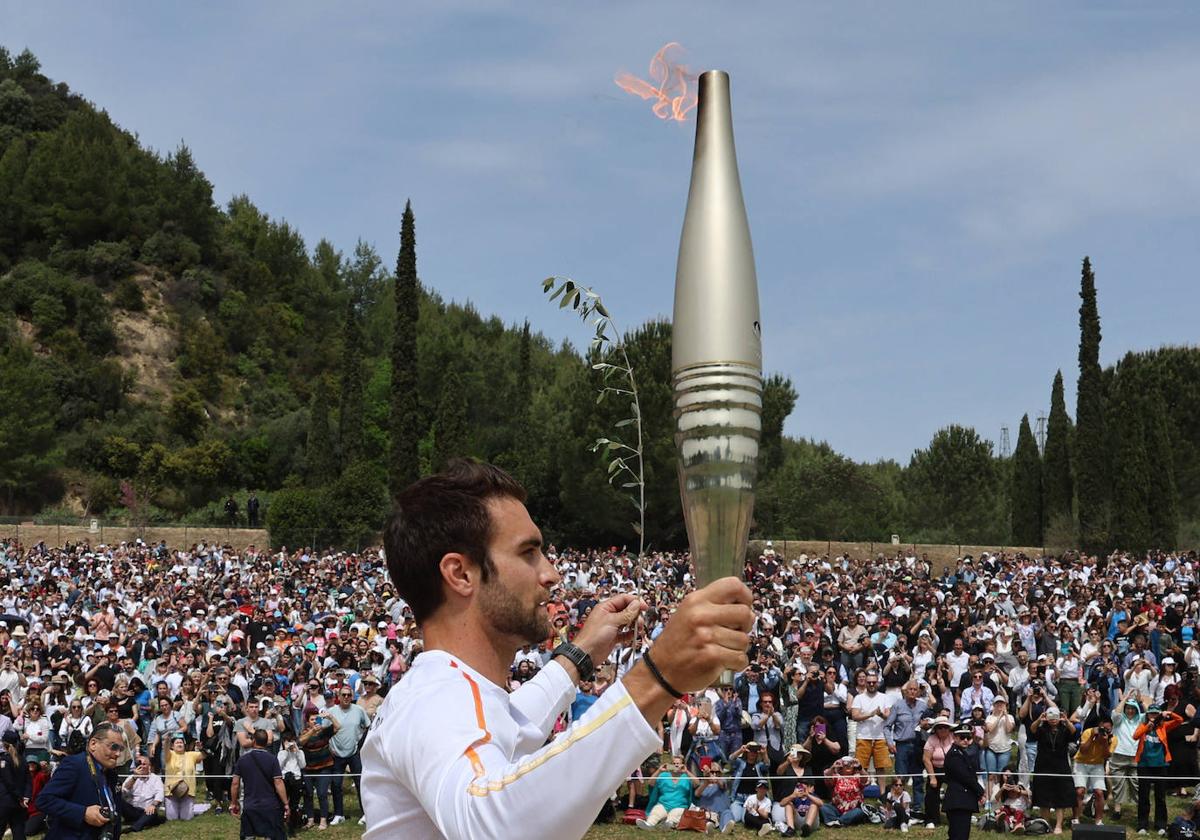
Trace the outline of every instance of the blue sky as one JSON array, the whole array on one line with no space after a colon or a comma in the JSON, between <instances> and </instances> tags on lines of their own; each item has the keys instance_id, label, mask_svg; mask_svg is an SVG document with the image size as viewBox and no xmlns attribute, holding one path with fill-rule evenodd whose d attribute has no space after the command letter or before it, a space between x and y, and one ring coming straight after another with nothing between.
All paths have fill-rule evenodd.
<instances>
[{"instance_id":1,"label":"blue sky","mask_svg":"<svg viewBox=\"0 0 1200 840\"><path fill-rule=\"evenodd\" d=\"M964 422L998 443L1000 428L1047 410L1054 371L1063 368L1073 414L1080 259L1088 253L1096 266L1106 365L1130 350L1197 341L1200 193L1200 15L1190 3L511 3L459 0L390 4L290 2L73 4L0 0L0 44L34 49L50 77L66 81L150 145L165 152L186 139L222 201L244 191L265 211L294 223L312 246L323 235L347 252L363 237L394 265L400 212L410 196L417 215L419 272L425 285L514 323L528 316L545 334L582 342L581 327L542 302L539 279L563 273L596 287L627 324L670 314L676 253L688 182L694 126L659 122L644 103L613 86L617 70L644 74L652 53L669 40L682 42L691 67L729 70L743 187L754 239L763 313L765 366L790 375L801 396L786 431L823 440L857 459L907 458L942 425Z\"/></svg>"}]
</instances>

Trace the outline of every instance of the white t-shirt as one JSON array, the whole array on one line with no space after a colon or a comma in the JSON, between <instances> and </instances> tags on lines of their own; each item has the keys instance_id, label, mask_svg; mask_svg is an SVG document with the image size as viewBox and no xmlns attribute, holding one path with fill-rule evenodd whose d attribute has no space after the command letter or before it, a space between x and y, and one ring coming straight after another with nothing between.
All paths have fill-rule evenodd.
<instances>
[{"instance_id":1,"label":"white t-shirt","mask_svg":"<svg viewBox=\"0 0 1200 840\"><path fill-rule=\"evenodd\" d=\"M960 654L956 654L952 651L945 655L945 659L950 669L950 683L953 687L958 685L961 677L968 670L970 662L970 656L965 650Z\"/></svg>"},{"instance_id":2,"label":"white t-shirt","mask_svg":"<svg viewBox=\"0 0 1200 840\"><path fill-rule=\"evenodd\" d=\"M873 697L863 692L853 698L851 708L860 712L871 713L880 709L889 710L894 700L886 694L877 692ZM883 717L874 716L857 722L857 739L862 740L884 740L884 726L887 715Z\"/></svg>"},{"instance_id":3,"label":"white t-shirt","mask_svg":"<svg viewBox=\"0 0 1200 840\"><path fill-rule=\"evenodd\" d=\"M376 715L362 750L362 799L368 827L363 840L441 840L529 837L582 838L608 795L662 743L620 682L611 685L581 718L549 744L545 743L556 719L576 697L575 687L563 667L553 661L511 694L443 650L431 650L419 655L407 675L387 696Z\"/></svg>"}]
</instances>

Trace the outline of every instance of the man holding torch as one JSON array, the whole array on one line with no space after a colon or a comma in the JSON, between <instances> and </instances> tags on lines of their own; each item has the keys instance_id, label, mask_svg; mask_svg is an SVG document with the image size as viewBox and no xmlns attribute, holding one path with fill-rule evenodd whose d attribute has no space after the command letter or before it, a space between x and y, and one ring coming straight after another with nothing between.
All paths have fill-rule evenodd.
<instances>
[{"instance_id":1,"label":"man holding torch","mask_svg":"<svg viewBox=\"0 0 1200 840\"><path fill-rule=\"evenodd\" d=\"M647 653L621 680L613 684L572 727L546 745L554 721L575 699L575 685L623 639L629 638L644 604L632 594L620 594L596 606L573 643L557 647L551 663L511 695L505 689L515 653L525 641L545 639L551 628L546 605L560 576L543 552L541 534L525 510L523 489L499 468L460 460L443 473L420 480L401 493L384 535L390 577L422 628L425 650L381 705L363 749L363 801L367 822L366 838L437 838L582 837L611 792L662 743L655 727L680 693L704 689L724 670L745 668L752 614L750 591L738 578L725 578L687 596Z\"/></svg>"}]
</instances>

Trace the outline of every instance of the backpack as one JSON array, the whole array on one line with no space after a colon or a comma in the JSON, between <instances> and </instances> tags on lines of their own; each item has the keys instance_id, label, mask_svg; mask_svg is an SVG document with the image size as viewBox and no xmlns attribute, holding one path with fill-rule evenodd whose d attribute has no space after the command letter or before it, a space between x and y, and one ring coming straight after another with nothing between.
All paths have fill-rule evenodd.
<instances>
[{"instance_id":1,"label":"backpack","mask_svg":"<svg viewBox=\"0 0 1200 840\"><path fill-rule=\"evenodd\" d=\"M1196 836L1196 824L1180 816L1175 819L1170 825L1168 829L1168 840L1195 840Z\"/></svg>"},{"instance_id":2,"label":"backpack","mask_svg":"<svg viewBox=\"0 0 1200 840\"><path fill-rule=\"evenodd\" d=\"M1027 835L1037 835L1048 834L1050 831L1050 824L1045 819L1037 818L1026 820L1024 833Z\"/></svg>"},{"instance_id":3,"label":"backpack","mask_svg":"<svg viewBox=\"0 0 1200 840\"><path fill-rule=\"evenodd\" d=\"M65 751L70 755L78 754L83 752L86 746L86 741L81 729L72 729L67 737L65 745Z\"/></svg>"}]
</instances>

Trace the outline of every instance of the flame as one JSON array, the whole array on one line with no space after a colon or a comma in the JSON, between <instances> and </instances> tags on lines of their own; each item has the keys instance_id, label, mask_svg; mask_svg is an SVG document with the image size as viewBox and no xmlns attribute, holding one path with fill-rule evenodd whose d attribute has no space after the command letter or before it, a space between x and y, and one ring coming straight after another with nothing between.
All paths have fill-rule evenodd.
<instances>
[{"instance_id":1,"label":"flame","mask_svg":"<svg viewBox=\"0 0 1200 840\"><path fill-rule=\"evenodd\" d=\"M628 73L618 73L614 80L617 85L625 91L647 100L653 100L652 111L660 118L684 122L687 118L687 113L697 105L695 86L696 75L690 72L686 66L670 59L667 52L676 51L682 52L683 48L677 42L670 42L663 46L651 60L649 70L650 82Z\"/></svg>"}]
</instances>

